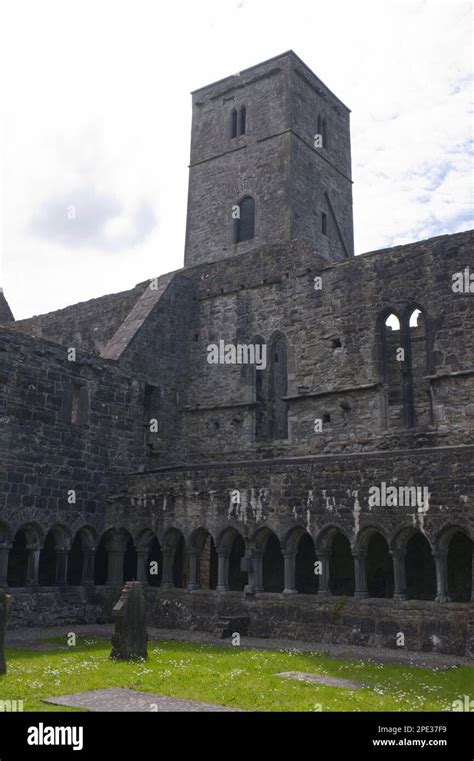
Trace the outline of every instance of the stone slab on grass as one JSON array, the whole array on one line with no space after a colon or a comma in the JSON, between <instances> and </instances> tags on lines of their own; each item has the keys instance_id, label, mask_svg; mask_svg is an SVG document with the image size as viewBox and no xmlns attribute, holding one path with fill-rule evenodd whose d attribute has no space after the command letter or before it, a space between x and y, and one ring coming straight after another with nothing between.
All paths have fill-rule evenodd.
<instances>
[{"instance_id":1,"label":"stone slab on grass","mask_svg":"<svg viewBox=\"0 0 474 761\"><path fill-rule=\"evenodd\" d=\"M45 698L43 702L56 705L72 707L97 712L241 712L241 709L224 706L210 704L202 702L159 695L147 692L140 692L123 688L108 688L56 697Z\"/></svg>"},{"instance_id":2,"label":"stone slab on grass","mask_svg":"<svg viewBox=\"0 0 474 761\"><path fill-rule=\"evenodd\" d=\"M361 689L368 686L367 684L360 682L340 678L318 675L313 673L297 672L282 672L275 675L279 677L321 684L325 686L336 687L355 690L356 689Z\"/></svg>"}]
</instances>

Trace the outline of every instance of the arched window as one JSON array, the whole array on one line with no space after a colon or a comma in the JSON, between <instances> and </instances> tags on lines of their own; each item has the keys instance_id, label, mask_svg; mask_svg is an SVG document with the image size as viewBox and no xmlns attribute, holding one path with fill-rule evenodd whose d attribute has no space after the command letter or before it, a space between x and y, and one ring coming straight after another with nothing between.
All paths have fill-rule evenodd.
<instances>
[{"instance_id":1,"label":"arched window","mask_svg":"<svg viewBox=\"0 0 474 761\"><path fill-rule=\"evenodd\" d=\"M427 338L425 317L421 309L415 308L408 317L409 351L409 408L407 412L409 425L429 425L432 421L430 393L430 387L426 377L429 371Z\"/></svg>"},{"instance_id":2,"label":"arched window","mask_svg":"<svg viewBox=\"0 0 474 761\"><path fill-rule=\"evenodd\" d=\"M403 404L403 394L402 363L404 359L403 355L400 350L401 344L400 323L398 317L392 313L385 319L384 326L384 371L388 392L388 404L394 406Z\"/></svg>"},{"instance_id":3,"label":"arched window","mask_svg":"<svg viewBox=\"0 0 474 761\"><path fill-rule=\"evenodd\" d=\"M255 434L257 440L284 439L288 438L288 403L285 398L287 394L287 350L286 341L283 336L278 335L273 341L269 348L266 369L255 370Z\"/></svg>"},{"instance_id":4,"label":"arched window","mask_svg":"<svg viewBox=\"0 0 474 761\"><path fill-rule=\"evenodd\" d=\"M246 130L246 108L247 107L243 106L240 108L239 117L239 135L241 135L245 134Z\"/></svg>"},{"instance_id":5,"label":"arched window","mask_svg":"<svg viewBox=\"0 0 474 761\"><path fill-rule=\"evenodd\" d=\"M429 425L432 421L432 409L428 383L426 376L429 371L429 356L425 318L421 310L413 307L410 312L405 312L401 320L394 313L381 315L379 332L381 377L384 382L387 406L386 411L386 426L411 427L419 425Z\"/></svg>"},{"instance_id":6,"label":"arched window","mask_svg":"<svg viewBox=\"0 0 474 761\"><path fill-rule=\"evenodd\" d=\"M281 336L274 341L271 352L270 381L269 387L271 408L271 419L270 434L272 439L286 439L288 436L288 404L284 398L287 394L287 350L285 338Z\"/></svg>"},{"instance_id":7,"label":"arched window","mask_svg":"<svg viewBox=\"0 0 474 761\"><path fill-rule=\"evenodd\" d=\"M239 218L235 219L234 236L236 243L246 241L254 238L255 230L255 203L253 198L249 196L245 196L241 201L239 205Z\"/></svg>"},{"instance_id":8,"label":"arched window","mask_svg":"<svg viewBox=\"0 0 474 761\"><path fill-rule=\"evenodd\" d=\"M235 108L231 110L230 121L230 132L231 138L233 138L237 137L237 112Z\"/></svg>"}]
</instances>

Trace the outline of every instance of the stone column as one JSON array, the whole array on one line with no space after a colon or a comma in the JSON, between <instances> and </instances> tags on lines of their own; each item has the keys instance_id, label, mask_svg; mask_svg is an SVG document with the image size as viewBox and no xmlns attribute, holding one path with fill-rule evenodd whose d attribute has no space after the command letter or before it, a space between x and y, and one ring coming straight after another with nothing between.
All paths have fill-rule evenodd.
<instances>
[{"instance_id":1,"label":"stone column","mask_svg":"<svg viewBox=\"0 0 474 761\"><path fill-rule=\"evenodd\" d=\"M7 587L8 560L9 556L10 547L2 546L0 549L0 587Z\"/></svg>"},{"instance_id":2,"label":"stone column","mask_svg":"<svg viewBox=\"0 0 474 761\"><path fill-rule=\"evenodd\" d=\"M296 550L287 550L282 552L284 559L284 587L283 594L288 595L297 594L297 590L295 584L295 572Z\"/></svg>"},{"instance_id":3,"label":"stone column","mask_svg":"<svg viewBox=\"0 0 474 761\"><path fill-rule=\"evenodd\" d=\"M218 578L216 591L221 592L228 591L229 577L229 564L230 552L227 548L217 550L218 560Z\"/></svg>"},{"instance_id":4,"label":"stone column","mask_svg":"<svg viewBox=\"0 0 474 761\"><path fill-rule=\"evenodd\" d=\"M329 585L329 560L330 556L329 553L323 552L319 552L317 555L317 559L321 564L321 573L318 577L319 581L318 588L317 597L327 597L331 596L331 593Z\"/></svg>"},{"instance_id":5,"label":"stone column","mask_svg":"<svg viewBox=\"0 0 474 761\"><path fill-rule=\"evenodd\" d=\"M250 575L252 579L249 578L249 583L253 588L254 592L264 592L263 581L263 550L253 550L251 558L251 565L252 571Z\"/></svg>"},{"instance_id":6,"label":"stone column","mask_svg":"<svg viewBox=\"0 0 474 761\"><path fill-rule=\"evenodd\" d=\"M163 562L162 579L161 583L160 588L165 590L173 588L173 563L174 553L173 549L168 547L169 548L163 548L162 553Z\"/></svg>"},{"instance_id":7,"label":"stone column","mask_svg":"<svg viewBox=\"0 0 474 761\"><path fill-rule=\"evenodd\" d=\"M123 570L124 556L125 552L123 548L118 548L115 546L108 550L108 564L106 584L108 586L122 585L123 581Z\"/></svg>"},{"instance_id":8,"label":"stone column","mask_svg":"<svg viewBox=\"0 0 474 761\"><path fill-rule=\"evenodd\" d=\"M189 550L188 556L188 560L189 576L187 587L188 591L192 591L200 588L199 569L200 556L197 549L194 548Z\"/></svg>"},{"instance_id":9,"label":"stone column","mask_svg":"<svg viewBox=\"0 0 474 761\"><path fill-rule=\"evenodd\" d=\"M26 573L25 586L34 586L38 585L38 577L40 554L40 549L36 549L28 547L27 550L28 552Z\"/></svg>"},{"instance_id":10,"label":"stone column","mask_svg":"<svg viewBox=\"0 0 474 761\"><path fill-rule=\"evenodd\" d=\"M81 580L81 584L86 586L94 585L94 576L95 554L96 550L91 548L83 550L83 559Z\"/></svg>"},{"instance_id":11,"label":"stone column","mask_svg":"<svg viewBox=\"0 0 474 761\"><path fill-rule=\"evenodd\" d=\"M433 553L433 556L435 561L437 590L436 601L442 603L449 602L450 598L448 592L447 554L447 551L438 551Z\"/></svg>"},{"instance_id":12,"label":"stone column","mask_svg":"<svg viewBox=\"0 0 474 761\"><path fill-rule=\"evenodd\" d=\"M366 563L366 553L358 551L358 552L353 553L355 574L355 588L354 597L359 599L368 597L367 586Z\"/></svg>"},{"instance_id":13,"label":"stone column","mask_svg":"<svg viewBox=\"0 0 474 761\"><path fill-rule=\"evenodd\" d=\"M149 549L147 548L138 548L137 551L137 582L141 582L143 584L148 584L148 579L147 570L146 566Z\"/></svg>"},{"instance_id":14,"label":"stone column","mask_svg":"<svg viewBox=\"0 0 474 761\"><path fill-rule=\"evenodd\" d=\"M394 590L393 599L398 601L407 600L406 589L405 564L406 549L403 549L390 550L391 557L392 555L394 576Z\"/></svg>"},{"instance_id":15,"label":"stone column","mask_svg":"<svg viewBox=\"0 0 474 761\"><path fill-rule=\"evenodd\" d=\"M56 584L62 586L67 585L67 578L68 556L68 549L61 548L56 550L56 571L55 580Z\"/></svg>"}]
</instances>

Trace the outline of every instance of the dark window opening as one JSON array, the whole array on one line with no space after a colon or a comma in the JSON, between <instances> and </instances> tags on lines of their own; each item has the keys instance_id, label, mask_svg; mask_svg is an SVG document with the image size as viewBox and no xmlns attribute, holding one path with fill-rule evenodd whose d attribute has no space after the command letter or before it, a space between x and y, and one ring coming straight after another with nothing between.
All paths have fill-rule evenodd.
<instances>
[{"instance_id":1,"label":"dark window opening","mask_svg":"<svg viewBox=\"0 0 474 761\"><path fill-rule=\"evenodd\" d=\"M328 149L328 137L329 137L328 133L327 120L320 115L319 115L317 119L317 134L321 136L321 147Z\"/></svg>"},{"instance_id":2,"label":"dark window opening","mask_svg":"<svg viewBox=\"0 0 474 761\"><path fill-rule=\"evenodd\" d=\"M336 338L331 340L331 345L332 349L342 348L341 340L340 338Z\"/></svg>"},{"instance_id":3,"label":"dark window opening","mask_svg":"<svg viewBox=\"0 0 474 761\"><path fill-rule=\"evenodd\" d=\"M327 231L327 214L323 212L322 215L321 222L321 226L322 234L327 236L328 232Z\"/></svg>"},{"instance_id":4,"label":"dark window opening","mask_svg":"<svg viewBox=\"0 0 474 761\"><path fill-rule=\"evenodd\" d=\"M241 201L239 205L239 218L234 220L235 243L237 243L253 239L255 234L255 203L253 198L249 196L245 196Z\"/></svg>"},{"instance_id":5,"label":"dark window opening","mask_svg":"<svg viewBox=\"0 0 474 761\"><path fill-rule=\"evenodd\" d=\"M383 328L383 370L385 381L387 385L387 393L388 405L391 407L400 407L403 403L404 398L403 377L403 362L400 358L404 355L399 351L404 348L401 345L401 339L400 322L398 318L395 314L391 314L385 320ZM391 415L395 423L396 417L397 416ZM401 419L397 422L401 423Z\"/></svg>"},{"instance_id":6,"label":"dark window opening","mask_svg":"<svg viewBox=\"0 0 474 761\"><path fill-rule=\"evenodd\" d=\"M282 592L284 587L284 561L279 540L275 534L270 533L265 545L262 561L262 570L263 588L265 592Z\"/></svg>"},{"instance_id":7,"label":"dark window opening","mask_svg":"<svg viewBox=\"0 0 474 761\"><path fill-rule=\"evenodd\" d=\"M144 392L144 405L143 409L144 413L143 425L145 433L145 442L151 451L154 447L157 442L157 434L160 433L160 426L159 419L161 388L150 384L146 384Z\"/></svg>"},{"instance_id":8,"label":"dark window opening","mask_svg":"<svg viewBox=\"0 0 474 761\"><path fill-rule=\"evenodd\" d=\"M435 564L430 546L425 536L418 532L409 539L406 548L405 564L406 582L407 599L434 600L436 595L436 577Z\"/></svg>"},{"instance_id":9,"label":"dark window opening","mask_svg":"<svg viewBox=\"0 0 474 761\"><path fill-rule=\"evenodd\" d=\"M410 408L407 412L407 421L409 425L430 425L432 421L432 414L430 394L430 384L425 378L429 371L428 350L426 323L424 315L419 309L414 309L408 320L409 343L408 362L409 375L407 397Z\"/></svg>"},{"instance_id":10,"label":"dark window opening","mask_svg":"<svg viewBox=\"0 0 474 761\"><path fill-rule=\"evenodd\" d=\"M231 110L230 121L230 130L231 138L233 138L237 137L237 113L236 109Z\"/></svg>"},{"instance_id":11,"label":"dark window opening","mask_svg":"<svg viewBox=\"0 0 474 761\"><path fill-rule=\"evenodd\" d=\"M85 424L87 422L88 406L88 390L86 386L81 384L73 384L71 392L70 422L75 425Z\"/></svg>"},{"instance_id":12,"label":"dark window opening","mask_svg":"<svg viewBox=\"0 0 474 761\"><path fill-rule=\"evenodd\" d=\"M355 588L354 561L351 552L350 543L342 533L338 532L333 539L329 561L329 587L333 595L338 596L353 596Z\"/></svg>"},{"instance_id":13,"label":"dark window opening","mask_svg":"<svg viewBox=\"0 0 474 761\"><path fill-rule=\"evenodd\" d=\"M383 536L378 533L374 533L370 538L367 546L366 565L367 587L369 597L384 598L392 598L394 589L393 563L390 554L387 542Z\"/></svg>"},{"instance_id":14,"label":"dark window opening","mask_svg":"<svg viewBox=\"0 0 474 761\"><path fill-rule=\"evenodd\" d=\"M256 406L255 413L256 435L256 439L266 439L267 433L268 381L266 372L262 370L256 370Z\"/></svg>"},{"instance_id":15,"label":"dark window opening","mask_svg":"<svg viewBox=\"0 0 474 761\"><path fill-rule=\"evenodd\" d=\"M271 438L276 439L286 439L288 436L288 403L284 398L287 394L287 352L286 343L283 338L279 338L274 345L272 354L272 358L270 372L270 383L271 419Z\"/></svg>"},{"instance_id":16,"label":"dark window opening","mask_svg":"<svg viewBox=\"0 0 474 761\"><path fill-rule=\"evenodd\" d=\"M287 394L287 348L285 339L281 336L274 341L270 354L268 368L255 371L256 408L255 413L256 439L260 440L277 439L288 439L288 403L285 398Z\"/></svg>"},{"instance_id":17,"label":"dark window opening","mask_svg":"<svg viewBox=\"0 0 474 761\"><path fill-rule=\"evenodd\" d=\"M240 107L239 122L239 135L241 135L245 134L246 130L246 110L245 106Z\"/></svg>"},{"instance_id":18,"label":"dark window opening","mask_svg":"<svg viewBox=\"0 0 474 761\"><path fill-rule=\"evenodd\" d=\"M417 308L401 320L393 313L385 317L379 333L380 349L381 375L384 381L387 403L386 426L412 427L432 424L432 405L429 384L426 378L430 366L429 355L428 329L423 313Z\"/></svg>"},{"instance_id":19,"label":"dark window opening","mask_svg":"<svg viewBox=\"0 0 474 761\"><path fill-rule=\"evenodd\" d=\"M322 422L325 423L329 423L331 419L331 418L329 413L324 413L322 418Z\"/></svg>"}]
</instances>

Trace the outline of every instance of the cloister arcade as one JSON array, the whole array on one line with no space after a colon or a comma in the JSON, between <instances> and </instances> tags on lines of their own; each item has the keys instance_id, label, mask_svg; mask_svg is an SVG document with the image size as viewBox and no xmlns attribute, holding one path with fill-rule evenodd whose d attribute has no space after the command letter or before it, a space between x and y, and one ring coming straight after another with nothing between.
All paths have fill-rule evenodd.
<instances>
[{"instance_id":1,"label":"cloister arcade","mask_svg":"<svg viewBox=\"0 0 474 761\"><path fill-rule=\"evenodd\" d=\"M12 532L6 524L0 526L0 585L4 587L101 585L116 586L134 579L162 589L213 590L221 593L246 590L251 593L270 593L383 598L467 602L473 599L473 543L464 527L447 524L431 541L419 530L406 525L389 538L379 526L364 526L352 542L341 527L333 525L325 527L314 538L301 526L295 526L280 537L268 526L259 527L247 540L235 527L228 526L214 537L205 527L199 527L186 536L178 527L168 527L160 537L148 527L133 537L126 528L110 528L100 536L92 526L83 526L72 535L67 526L55 525L45 534L39 525L29 523Z\"/></svg>"}]
</instances>

